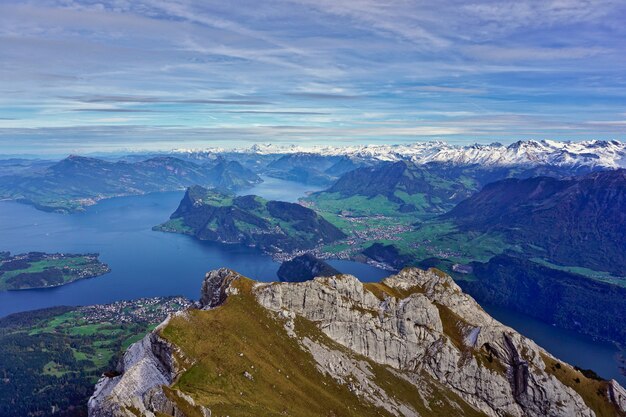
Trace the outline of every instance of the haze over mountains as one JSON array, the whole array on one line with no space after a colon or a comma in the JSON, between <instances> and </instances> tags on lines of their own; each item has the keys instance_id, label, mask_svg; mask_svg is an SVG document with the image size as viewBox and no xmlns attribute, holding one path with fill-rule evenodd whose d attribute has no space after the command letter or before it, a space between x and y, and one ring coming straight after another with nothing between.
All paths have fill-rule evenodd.
<instances>
[{"instance_id":1,"label":"haze over mountains","mask_svg":"<svg viewBox=\"0 0 626 417\"><path fill-rule=\"evenodd\" d=\"M250 186L261 181L259 177L236 162L219 159L198 164L169 156L157 156L136 162L118 161L114 162L93 158L72 155L42 170L19 175L0 176L0 197L30 204L44 210L66 212L79 210L100 200L111 197L181 189L194 184L202 184L224 189L234 189Z\"/></svg>"}]
</instances>

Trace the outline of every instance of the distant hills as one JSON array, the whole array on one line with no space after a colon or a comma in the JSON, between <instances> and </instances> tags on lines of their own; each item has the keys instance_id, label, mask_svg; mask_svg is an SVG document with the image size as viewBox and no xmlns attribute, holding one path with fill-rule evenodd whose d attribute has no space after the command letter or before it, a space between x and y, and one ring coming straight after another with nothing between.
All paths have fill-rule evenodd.
<instances>
[{"instance_id":1,"label":"distant hills","mask_svg":"<svg viewBox=\"0 0 626 417\"><path fill-rule=\"evenodd\" d=\"M257 196L251 195L237 197L194 185L188 189L179 206L169 221L156 228L157 230L190 234L201 240L208 240L226 243L237 243L257 247L267 252L289 252L305 249L311 249L321 244L328 243L345 238L345 234L313 211L298 204L276 201L269 201Z\"/></svg>"},{"instance_id":2,"label":"distant hills","mask_svg":"<svg viewBox=\"0 0 626 417\"><path fill-rule=\"evenodd\" d=\"M329 186L340 176L345 173L364 165L364 162L353 159L343 156L335 156L302 152L283 155L267 165L265 172L268 176L312 185Z\"/></svg>"},{"instance_id":3,"label":"distant hills","mask_svg":"<svg viewBox=\"0 0 626 417\"><path fill-rule=\"evenodd\" d=\"M250 186L261 181L258 176L235 161L226 161L221 159L203 164L199 164L168 156L160 156L137 162L112 162L99 159L77 156L70 156L41 171L27 175L0 176L0 197L31 204L40 209L49 211L68 212L79 210L100 200L111 197L181 189L193 184L199 184L226 189L234 189Z\"/></svg>"}]
</instances>

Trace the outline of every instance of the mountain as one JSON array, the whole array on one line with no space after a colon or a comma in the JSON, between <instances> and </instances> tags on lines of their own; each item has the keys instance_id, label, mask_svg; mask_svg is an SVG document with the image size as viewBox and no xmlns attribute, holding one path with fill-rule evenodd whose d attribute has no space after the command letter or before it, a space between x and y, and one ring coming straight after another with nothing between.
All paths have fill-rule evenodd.
<instances>
[{"instance_id":1,"label":"mountain","mask_svg":"<svg viewBox=\"0 0 626 417\"><path fill-rule=\"evenodd\" d=\"M0 177L0 197L31 204L40 209L51 211L70 212L82 209L103 199L118 196L142 194L152 192L178 190L193 184L203 184L209 186L223 186L227 188L249 186L260 181L258 177L236 163L223 162L217 165L203 166L176 158L164 156L154 157L143 161L131 163L123 161L114 162L78 156L70 156L44 170L30 175L17 175Z\"/></svg>"},{"instance_id":2,"label":"mountain","mask_svg":"<svg viewBox=\"0 0 626 417\"><path fill-rule=\"evenodd\" d=\"M299 152L297 153L293 153L287 154L272 162L266 167L270 170L288 171L293 168L314 168L321 172L322 172L330 168L342 158L338 156L329 156L312 153Z\"/></svg>"},{"instance_id":3,"label":"mountain","mask_svg":"<svg viewBox=\"0 0 626 417\"><path fill-rule=\"evenodd\" d=\"M433 213L442 212L469 196L474 190L465 183L450 180L438 175L427 168L403 161L392 163L384 163L371 167L363 167L347 172L329 188L325 191L313 194L308 200L317 205L326 206L333 206L338 210L350 210L351 206L365 206L373 214L383 214L376 211L378 205L384 204L387 211L402 213L418 212L423 213Z\"/></svg>"},{"instance_id":4,"label":"mountain","mask_svg":"<svg viewBox=\"0 0 626 417\"><path fill-rule=\"evenodd\" d=\"M327 263L317 258L311 254L307 253L283 262L277 272L278 278L282 281L291 282L306 281L319 276L331 276L340 274L340 272Z\"/></svg>"},{"instance_id":5,"label":"mountain","mask_svg":"<svg viewBox=\"0 0 626 417\"><path fill-rule=\"evenodd\" d=\"M265 172L268 176L285 180L297 182L309 185L325 186L329 186L338 178L326 174L314 168L299 167L295 167L285 171L273 171Z\"/></svg>"},{"instance_id":6,"label":"mountain","mask_svg":"<svg viewBox=\"0 0 626 417\"><path fill-rule=\"evenodd\" d=\"M409 256L401 253L395 245L391 244L386 245L379 242L376 242L362 251L362 254L368 258L380 264L391 266L392 268L401 269L407 265L411 264L414 260Z\"/></svg>"},{"instance_id":7,"label":"mountain","mask_svg":"<svg viewBox=\"0 0 626 417\"><path fill-rule=\"evenodd\" d=\"M562 179L539 177L520 180L511 178L487 185L478 193L460 203L442 218L453 220L464 231L492 232L505 235L509 240L523 246L540 256L560 264L581 266L626 277L626 191L626 169L596 172L584 176Z\"/></svg>"},{"instance_id":8,"label":"mountain","mask_svg":"<svg viewBox=\"0 0 626 417\"><path fill-rule=\"evenodd\" d=\"M338 162L343 159L342 157L320 155L308 153L294 153L284 155L272 162L268 164L265 174L271 177L313 185L329 186L338 177L325 173L325 170L332 168Z\"/></svg>"},{"instance_id":9,"label":"mountain","mask_svg":"<svg viewBox=\"0 0 626 417\"><path fill-rule=\"evenodd\" d=\"M210 164L209 175L212 179L209 185L222 190L234 190L249 187L253 185L262 182L262 179L252 171L244 167L238 161L230 161L220 158L215 163Z\"/></svg>"},{"instance_id":10,"label":"mountain","mask_svg":"<svg viewBox=\"0 0 626 417\"><path fill-rule=\"evenodd\" d=\"M241 196L237 197L198 186L194 186L189 188L170 220L157 228L159 230L183 233L192 235L199 239L230 243L237 243L257 247L268 252L291 252L304 249L311 249L322 243L329 243L346 237L341 231L313 211L298 204L276 201L269 201L253 195Z\"/></svg>"},{"instance_id":11,"label":"mountain","mask_svg":"<svg viewBox=\"0 0 626 417\"><path fill-rule=\"evenodd\" d=\"M357 160L376 161L392 161L409 160L419 165L434 162L451 163L456 165L507 166L535 166L544 165L567 167L612 168L626 168L626 143L615 140L607 141L596 140L577 142L545 140L538 141L528 140L506 145L498 143L486 144L477 144L465 146L454 145L441 141L420 142L398 145L313 146L309 147L291 145L285 146L266 144L255 145L249 148L236 149L229 152L250 155L284 155L301 154L338 157L346 157Z\"/></svg>"},{"instance_id":12,"label":"mountain","mask_svg":"<svg viewBox=\"0 0 626 417\"><path fill-rule=\"evenodd\" d=\"M626 412L626 392L617 382L595 379L550 355L530 340L493 319L448 276L436 270L407 269L378 283L365 284L347 274L298 283L262 283L253 281L225 268L206 274L198 307L173 315L142 340L129 347L116 371L102 378L88 404L90 417L154 415L187 416L412 416L617 416Z\"/></svg>"}]
</instances>

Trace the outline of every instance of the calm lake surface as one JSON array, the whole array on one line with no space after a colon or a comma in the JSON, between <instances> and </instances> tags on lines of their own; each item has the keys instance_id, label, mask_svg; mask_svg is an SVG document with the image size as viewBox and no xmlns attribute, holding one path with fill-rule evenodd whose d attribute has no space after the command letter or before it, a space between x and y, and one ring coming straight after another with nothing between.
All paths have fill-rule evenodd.
<instances>
[{"instance_id":1,"label":"calm lake surface","mask_svg":"<svg viewBox=\"0 0 626 417\"><path fill-rule=\"evenodd\" d=\"M181 295L197 300L204 273L215 268L228 267L252 278L262 281L277 280L276 274L279 264L255 249L200 241L188 236L151 231L152 227L166 220L176 208L184 193L182 191L109 199L89 208L83 213L63 215L39 211L30 206L9 202L0 202L0 250L8 250L15 254L32 251L81 253L90 252L100 253L100 259L110 265L112 272L103 276L79 281L62 287L37 290L0 292L0 317L17 312L59 305L81 305L96 304L143 297ZM554 327L528 317L486 305L486 310L499 320L533 339L560 359L584 368L593 369L605 378L614 378L626 385L626 378L618 373L617 348ZM321 188L265 177L265 182L241 193L256 194L269 199L292 201ZM352 274L365 281L378 281L390 272L359 263L339 260L329 262L340 271Z\"/></svg>"},{"instance_id":2,"label":"calm lake surface","mask_svg":"<svg viewBox=\"0 0 626 417\"><path fill-rule=\"evenodd\" d=\"M32 251L81 253L92 252L100 253L100 259L112 268L109 274L55 288L23 291L0 292L0 317L17 312L58 305L83 305L154 296L181 295L197 300L205 272L222 267L228 267L257 280L266 281L277 280L276 272L279 264L256 249L201 241L188 236L152 231L152 227L165 221L177 207L184 193L180 191L110 199L88 208L85 212L69 215L42 212L29 206L12 202L0 202L0 250L7 250L15 254ZM272 178L264 178L265 182L242 192L242 194L257 194L266 198L293 201L320 188ZM333 261L333 265L343 272L354 274L365 280L379 280L390 273L371 266L349 261Z\"/></svg>"}]
</instances>

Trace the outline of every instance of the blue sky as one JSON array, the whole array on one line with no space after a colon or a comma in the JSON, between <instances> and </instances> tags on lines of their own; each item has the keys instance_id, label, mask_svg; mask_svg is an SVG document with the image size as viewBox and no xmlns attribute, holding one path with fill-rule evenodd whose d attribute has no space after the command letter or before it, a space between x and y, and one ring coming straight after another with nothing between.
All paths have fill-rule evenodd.
<instances>
[{"instance_id":1,"label":"blue sky","mask_svg":"<svg viewBox=\"0 0 626 417\"><path fill-rule=\"evenodd\" d=\"M459 1L282 0L256 1L120 0L100 1L42 0L27 2L0 0L0 153L58 153L216 146L240 146L258 142L310 144L398 143L436 139L457 143L509 142L520 139L626 139L626 4L623 0Z\"/></svg>"}]
</instances>

